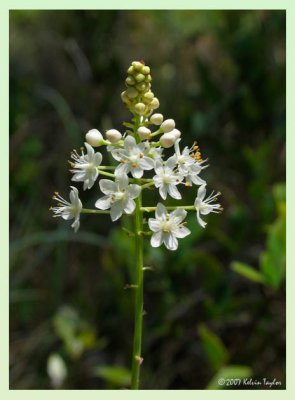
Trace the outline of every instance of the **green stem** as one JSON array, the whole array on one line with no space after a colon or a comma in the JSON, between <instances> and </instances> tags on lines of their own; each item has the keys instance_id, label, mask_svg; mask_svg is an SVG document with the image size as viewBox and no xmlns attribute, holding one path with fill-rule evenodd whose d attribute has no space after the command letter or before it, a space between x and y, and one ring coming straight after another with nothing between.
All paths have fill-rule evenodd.
<instances>
[{"instance_id":1,"label":"green stem","mask_svg":"<svg viewBox=\"0 0 295 400\"><path fill-rule=\"evenodd\" d=\"M178 209L191 210L196 210L195 206L193 205L189 206L169 206L165 208L168 210L174 210ZM146 206L148 207L141 207L141 211L144 212L152 212L156 210L156 207L150 207Z\"/></svg>"},{"instance_id":2,"label":"green stem","mask_svg":"<svg viewBox=\"0 0 295 400\"><path fill-rule=\"evenodd\" d=\"M113 170L117 167L113 166L98 166L97 168L100 170Z\"/></svg>"},{"instance_id":3,"label":"green stem","mask_svg":"<svg viewBox=\"0 0 295 400\"><path fill-rule=\"evenodd\" d=\"M101 210L91 209L87 209L83 208L81 211L81 213L97 214L110 214L110 211L108 210Z\"/></svg>"},{"instance_id":4,"label":"green stem","mask_svg":"<svg viewBox=\"0 0 295 400\"><path fill-rule=\"evenodd\" d=\"M135 220L135 252L136 260L135 301L135 311L134 334L133 348L132 361L132 366L131 389L135 390L139 388L139 384L140 366L142 362L141 352L142 332L143 308L143 237L141 234L143 227L143 218L142 214L141 207L142 200L141 195L136 199Z\"/></svg>"}]
</instances>

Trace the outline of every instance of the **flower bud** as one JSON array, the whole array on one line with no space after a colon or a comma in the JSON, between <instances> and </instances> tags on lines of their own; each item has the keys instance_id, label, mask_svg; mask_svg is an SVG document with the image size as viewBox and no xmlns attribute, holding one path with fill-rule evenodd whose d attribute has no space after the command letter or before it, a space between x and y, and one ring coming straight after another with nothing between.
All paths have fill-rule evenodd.
<instances>
[{"instance_id":1,"label":"flower bud","mask_svg":"<svg viewBox=\"0 0 295 400\"><path fill-rule=\"evenodd\" d=\"M159 108L160 104L158 99L155 97L154 98L150 104L151 109L155 109Z\"/></svg>"},{"instance_id":2,"label":"flower bud","mask_svg":"<svg viewBox=\"0 0 295 400\"><path fill-rule=\"evenodd\" d=\"M86 137L85 135L87 143L94 147L98 147L104 144L105 140L103 138L102 134L96 129L91 129L91 130L87 132Z\"/></svg>"},{"instance_id":3,"label":"flower bud","mask_svg":"<svg viewBox=\"0 0 295 400\"><path fill-rule=\"evenodd\" d=\"M135 75L135 79L137 82L141 82L145 80L145 76L143 74L139 73Z\"/></svg>"},{"instance_id":4,"label":"flower bud","mask_svg":"<svg viewBox=\"0 0 295 400\"><path fill-rule=\"evenodd\" d=\"M111 129L107 131L106 134L107 139L112 143L116 143L117 142L122 138L122 134L117 130L115 129Z\"/></svg>"},{"instance_id":5,"label":"flower bud","mask_svg":"<svg viewBox=\"0 0 295 400\"><path fill-rule=\"evenodd\" d=\"M161 136L160 141L161 146L165 148L169 148L173 146L176 140L176 138L174 134L170 133L166 133Z\"/></svg>"},{"instance_id":6,"label":"flower bud","mask_svg":"<svg viewBox=\"0 0 295 400\"><path fill-rule=\"evenodd\" d=\"M143 82L136 84L136 89L141 92L145 91L147 87L147 85Z\"/></svg>"},{"instance_id":7,"label":"flower bud","mask_svg":"<svg viewBox=\"0 0 295 400\"><path fill-rule=\"evenodd\" d=\"M134 67L132 66L130 66L127 71L128 74L132 75L134 72Z\"/></svg>"},{"instance_id":8,"label":"flower bud","mask_svg":"<svg viewBox=\"0 0 295 400\"><path fill-rule=\"evenodd\" d=\"M142 70L141 72L146 75L150 74L150 68L148 66L144 66L143 65Z\"/></svg>"},{"instance_id":9,"label":"flower bud","mask_svg":"<svg viewBox=\"0 0 295 400\"><path fill-rule=\"evenodd\" d=\"M132 76L128 76L125 81L125 82L127 85L131 85L131 86L135 84L136 83L134 78Z\"/></svg>"},{"instance_id":10,"label":"flower bud","mask_svg":"<svg viewBox=\"0 0 295 400\"><path fill-rule=\"evenodd\" d=\"M149 139L148 138L151 133L151 130L146 127L143 126L139 128L137 132L141 140Z\"/></svg>"},{"instance_id":11,"label":"flower bud","mask_svg":"<svg viewBox=\"0 0 295 400\"><path fill-rule=\"evenodd\" d=\"M172 119L168 119L166 120L162 123L160 128L161 128L162 131L166 133L171 132L175 127L175 121Z\"/></svg>"},{"instance_id":12,"label":"flower bud","mask_svg":"<svg viewBox=\"0 0 295 400\"><path fill-rule=\"evenodd\" d=\"M143 115L145 113L146 109L145 104L141 103L136 103L134 107L136 112L140 115Z\"/></svg>"},{"instance_id":13,"label":"flower bud","mask_svg":"<svg viewBox=\"0 0 295 400\"><path fill-rule=\"evenodd\" d=\"M145 104L147 104L151 103L154 97L154 96L153 92L149 91L150 92L146 92L143 96L142 99Z\"/></svg>"},{"instance_id":14,"label":"flower bud","mask_svg":"<svg viewBox=\"0 0 295 400\"><path fill-rule=\"evenodd\" d=\"M129 99L132 99L137 97L138 95L138 91L133 87L128 87L126 91L126 94Z\"/></svg>"},{"instance_id":15,"label":"flower bud","mask_svg":"<svg viewBox=\"0 0 295 400\"><path fill-rule=\"evenodd\" d=\"M150 118L150 122L155 125L161 125L163 121L163 115L159 113L155 113L157 114L153 114Z\"/></svg>"},{"instance_id":16,"label":"flower bud","mask_svg":"<svg viewBox=\"0 0 295 400\"><path fill-rule=\"evenodd\" d=\"M135 70L140 71L142 69L143 65L142 63L137 61L133 61L132 63L132 67L133 66Z\"/></svg>"},{"instance_id":17,"label":"flower bud","mask_svg":"<svg viewBox=\"0 0 295 400\"><path fill-rule=\"evenodd\" d=\"M130 102L129 101L129 99L127 95L126 91L123 91L121 94L121 98L124 103Z\"/></svg>"},{"instance_id":18,"label":"flower bud","mask_svg":"<svg viewBox=\"0 0 295 400\"><path fill-rule=\"evenodd\" d=\"M176 138L176 139L180 138L181 134L181 132L177 129L176 128L174 129L170 132L168 133L174 134Z\"/></svg>"},{"instance_id":19,"label":"flower bud","mask_svg":"<svg viewBox=\"0 0 295 400\"><path fill-rule=\"evenodd\" d=\"M147 75L145 78L145 82L151 82L152 80L152 79L151 75Z\"/></svg>"}]
</instances>

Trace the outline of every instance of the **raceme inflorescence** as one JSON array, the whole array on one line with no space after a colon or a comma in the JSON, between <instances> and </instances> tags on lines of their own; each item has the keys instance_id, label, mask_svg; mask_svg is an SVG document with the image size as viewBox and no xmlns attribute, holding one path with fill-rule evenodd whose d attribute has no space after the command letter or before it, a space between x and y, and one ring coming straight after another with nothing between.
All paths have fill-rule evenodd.
<instances>
[{"instance_id":1,"label":"raceme inflorescence","mask_svg":"<svg viewBox=\"0 0 295 400\"><path fill-rule=\"evenodd\" d=\"M172 118L164 119L162 114L154 112L161 105L151 90L152 79L149 67L142 62L134 61L127 70L126 89L121 95L122 100L132 115L131 122L123 122L124 130L108 129L103 136L98 129L91 129L86 135L85 146L80 153L75 150L71 153L70 162L73 182L83 183L83 190L94 188L102 193L97 196L94 209L83 208L77 187L71 186L68 202L57 193L53 197L58 203L52 210L55 217L61 217L66 220L74 220L71 226L77 231L80 225L80 215L84 213L101 214L109 214L112 221L116 221L124 214L134 216L137 281L134 286L137 290L135 300L135 329L132 365L132 378L131 387L136 390L139 385L139 368L142 362L141 351L143 268L143 236L150 236L150 243L152 247L166 246L168 250L175 251L178 247L178 241L191 233L185 225L186 211L195 211L198 223L203 229L207 225L202 216L212 213L218 213L222 211L221 205L216 202L219 193L212 193L206 198L206 182L200 175L208 166L202 158L199 146L195 143L180 149L181 133L175 126L175 122ZM196 193L194 204L186 206L164 206L168 196L180 202L182 198L181 188L188 188ZM157 204L150 206L141 204L145 190L155 190L159 199ZM103 154L94 150L104 147L113 160L112 165L103 165ZM169 148L174 148L174 153L167 158L164 151ZM144 212L148 215L154 212L155 216L143 219Z\"/></svg>"}]
</instances>

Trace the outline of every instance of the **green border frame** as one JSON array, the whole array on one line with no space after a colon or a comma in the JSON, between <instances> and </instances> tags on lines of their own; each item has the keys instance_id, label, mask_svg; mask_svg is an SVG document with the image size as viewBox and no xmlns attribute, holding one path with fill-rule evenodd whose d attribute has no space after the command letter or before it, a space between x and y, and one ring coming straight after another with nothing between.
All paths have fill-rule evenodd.
<instances>
[{"instance_id":1,"label":"green border frame","mask_svg":"<svg viewBox=\"0 0 295 400\"><path fill-rule=\"evenodd\" d=\"M65 0L43 0L42 2L34 0L1 0L0 7L0 98L2 106L0 110L0 120L1 128L0 141L2 152L1 157L0 180L5 195L1 197L0 218L0 232L2 260L0 271L1 297L0 308L3 322L1 331L0 352L0 393L3 399L39 399L40 394L45 400L50 398L70 400L80 399L81 395L91 399L133 399L137 398L148 399L151 391L145 390L137 391L87 390L9 390L9 334L8 329L9 321L9 218L9 151L9 117L8 101L9 97L9 10L18 9L60 10L65 9L203 9L267 9L286 10L287 20L287 153L287 333L287 390L219 390L219 392L202 390L176 390L164 391L153 390L152 394L156 399L165 394L176 400L182 395L187 399L248 399L248 397L263 399L290 399L295 397L295 380L293 376L295 372L295 340L295 317L294 306L295 292L292 287L295 281L295 252L291 245L292 239L295 235L295 227L292 223L295 219L295 210L290 205L295 204L295 161L293 153L295 141L295 120L292 111L295 100L294 74L295 68L295 45L293 39L295 35L295 0L251 0L240 2L233 0L185 0L177 2L173 0L151 0L141 3L137 0L128 0L120 1L110 0L103 2L96 0L86 0L82 2Z\"/></svg>"}]
</instances>

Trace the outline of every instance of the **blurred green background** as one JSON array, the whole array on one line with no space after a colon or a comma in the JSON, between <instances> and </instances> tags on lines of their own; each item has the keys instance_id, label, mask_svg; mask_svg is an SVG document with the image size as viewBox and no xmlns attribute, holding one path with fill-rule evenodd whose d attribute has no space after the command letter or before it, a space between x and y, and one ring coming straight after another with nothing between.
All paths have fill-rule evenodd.
<instances>
[{"instance_id":1,"label":"blurred green background","mask_svg":"<svg viewBox=\"0 0 295 400\"><path fill-rule=\"evenodd\" d=\"M217 377L281 380L280 390L285 387L285 18L285 11L10 11L10 239L10 389L98 389L129 388L133 326L133 291L124 288L131 280L134 265L133 242L108 216L82 215L80 231L74 235L68 223L53 218L48 209L52 204L51 196L56 189L67 198L71 178L67 163L70 150L82 146L87 129L96 128L103 131L111 127L122 129L121 122L130 118L120 99L127 67L134 60L143 59L152 69L153 89L161 104L159 111L167 118L174 118L183 135L182 144L189 145L197 139L204 158L209 157L211 167L203 173L209 188L222 192L223 215L207 216L207 229L200 228L193 213L187 218L192 235L181 241L177 253L145 247L145 264L154 268L145 274L145 304L142 381L142 389L219 389ZM81 194L84 206L92 208L100 193L94 189ZM197 190L188 190L182 204L192 204ZM144 204L155 205L158 199L150 195ZM266 385L250 387L242 383L239 388L268 389ZM131 220L126 216L122 223L127 227Z\"/></svg>"}]
</instances>

